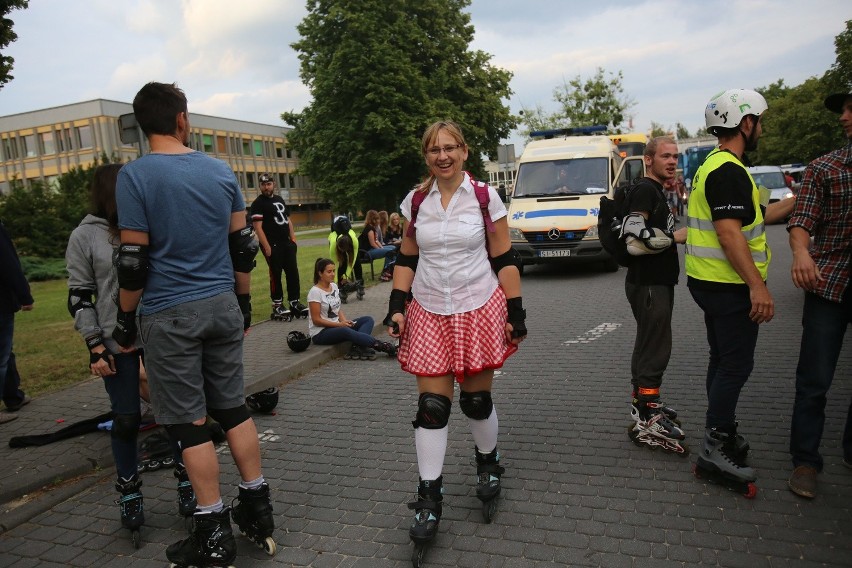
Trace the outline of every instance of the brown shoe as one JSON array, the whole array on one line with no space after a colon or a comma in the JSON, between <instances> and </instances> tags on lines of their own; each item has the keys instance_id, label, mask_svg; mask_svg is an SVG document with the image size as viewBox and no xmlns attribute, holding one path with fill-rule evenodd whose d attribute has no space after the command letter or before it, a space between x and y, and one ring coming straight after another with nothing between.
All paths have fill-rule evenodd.
<instances>
[{"instance_id":1,"label":"brown shoe","mask_svg":"<svg viewBox=\"0 0 852 568\"><path fill-rule=\"evenodd\" d=\"M800 496L811 499L816 496L817 482L817 472L815 468L804 465L795 467L788 481L788 485L791 491Z\"/></svg>"},{"instance_id":2,"label":"brown shoe","mask_svg":"<svg viewBox=\"0 0 852 568\"><path fill-rule=\"evenodd\" d=\"M17 419L18 417L17 415L5 413L0 412L0 424L3 424Z\"/></svg>"}]
</instances>

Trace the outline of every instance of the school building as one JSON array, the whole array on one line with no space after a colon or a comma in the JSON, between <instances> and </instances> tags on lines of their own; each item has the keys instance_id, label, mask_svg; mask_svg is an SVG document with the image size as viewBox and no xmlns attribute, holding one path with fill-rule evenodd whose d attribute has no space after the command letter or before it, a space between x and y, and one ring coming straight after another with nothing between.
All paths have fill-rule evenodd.
<instances>
[{"instance_id":1,"label":"school building","mask_svg":"<svg viewBox=\"0 0 852 568\"><path fill-rule=\"evenodd\" d=\"M0 117L0 193L8 193L15 182L28 186L37 180L50 184L73 167L87 167L103 156L126 162L150 151L144 136L135 126L128 127L128 117L132 117L132 104L96 98L88 101ZM259 193L258 177L262 172L276 175L276 188L290 207L292 220L297 225L329 225L332 216L329 203L323 201L314 190L309 179L295 173L299 158L287 145L287 134L290 129L281 125L270 125L191 113L189 117L191 129L190 146L228 163L237 176L247 204L251 203Z\"/></svg>"}]
</instances>

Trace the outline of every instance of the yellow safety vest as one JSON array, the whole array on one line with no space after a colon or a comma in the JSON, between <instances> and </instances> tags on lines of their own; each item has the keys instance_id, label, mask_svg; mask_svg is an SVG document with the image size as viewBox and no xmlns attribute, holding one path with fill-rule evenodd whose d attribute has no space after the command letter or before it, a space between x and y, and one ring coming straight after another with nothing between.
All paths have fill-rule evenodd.
<instances>
[{"instance_id":1,"label":"yellow safety vest","mask_svg":"<svg viewBox=\"0 0 852 568\"><path fill-rule=\"evenodd\" d=\"M353 258L349 260L352 262L347 266L337 266L337 271L338 275L342 274L347 280L354 281L354 266L357 262L359 247L359 242L354 230L350 229L349 232L349 236L353 244ZM334 230L328 236L329 248L329 257L336 265L338 264L336 248L338 235Z\"/></svg>"},{"instance_id":2,"label":"yellow safety vest","mask_svg":"<svg viewBox=\"0 0 852 568\"><path fill-rule=\"evenodd\" d=\"M720 245L705 192L705 181L709 174L727 162L732 162L746 169L731 153L715 149L707 157L696 173L689 198L687 217L687 235L685 265L687 275L698 280L736 284L745 283L730 263ZM755 265L764 281L766 280L768 266L771 259L771 252L766 241L764 219L760 203L759 191L749 173L752 189L752 200L756 218L751 224L743 226L741 230L748 244Z\"/></svg>"}]
</instances>

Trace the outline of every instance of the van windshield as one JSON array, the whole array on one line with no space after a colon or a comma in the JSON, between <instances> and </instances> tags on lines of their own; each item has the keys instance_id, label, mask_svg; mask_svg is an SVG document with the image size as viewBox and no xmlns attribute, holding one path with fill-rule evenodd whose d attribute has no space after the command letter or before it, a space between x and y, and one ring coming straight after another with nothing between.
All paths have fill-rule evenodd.
<instances>
[{"instance_id":1,"label":"van windshield","mask_svg":"<svg viewBox=\"0 0 852 568\"><path fill-rule=\"evenodd\" d=\"M608 179L607 158L577 158L577 159L530 162L522 163L519 168L518 175L512 197L536 197L545 196L602 194L607 193Z\"/></svg>"},{"instance_id":2,"label":"van windshield","mask_svg":"<svg viewBox=\"0 0 852 568\"><path fill-rule=\"evenodd\" d=\"M758 173L753 173L751 174L756 185L760 186L762 185L768 189L783 188L787 186L783 174L779 171L774 172Z\"/></svg>"}]
</instances>

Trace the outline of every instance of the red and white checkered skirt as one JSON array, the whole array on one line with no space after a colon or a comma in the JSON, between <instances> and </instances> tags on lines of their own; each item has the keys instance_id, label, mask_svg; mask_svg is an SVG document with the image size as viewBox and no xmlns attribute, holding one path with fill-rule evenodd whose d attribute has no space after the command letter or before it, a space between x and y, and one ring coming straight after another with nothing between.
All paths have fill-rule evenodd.
<instances>
[{"instance_id":1,"label":"red and white checkered skirt","mask_svg":"<svg viewBox=\"0 0 852 568\"><path fill-rule=\"evenodd\" d=\"M443 315L427 312L415 299L408 305L404 332L401 338L398 356L402 369L417 376L441 376L452 374L460 384L468 376L476 374L484 370L501 368L505 360L517 350L517 346L507 341L505 335L505 325L507 317L506 296L499 285L488 301L478 309L459 314Z\"/></svg>"}]
</instances>

